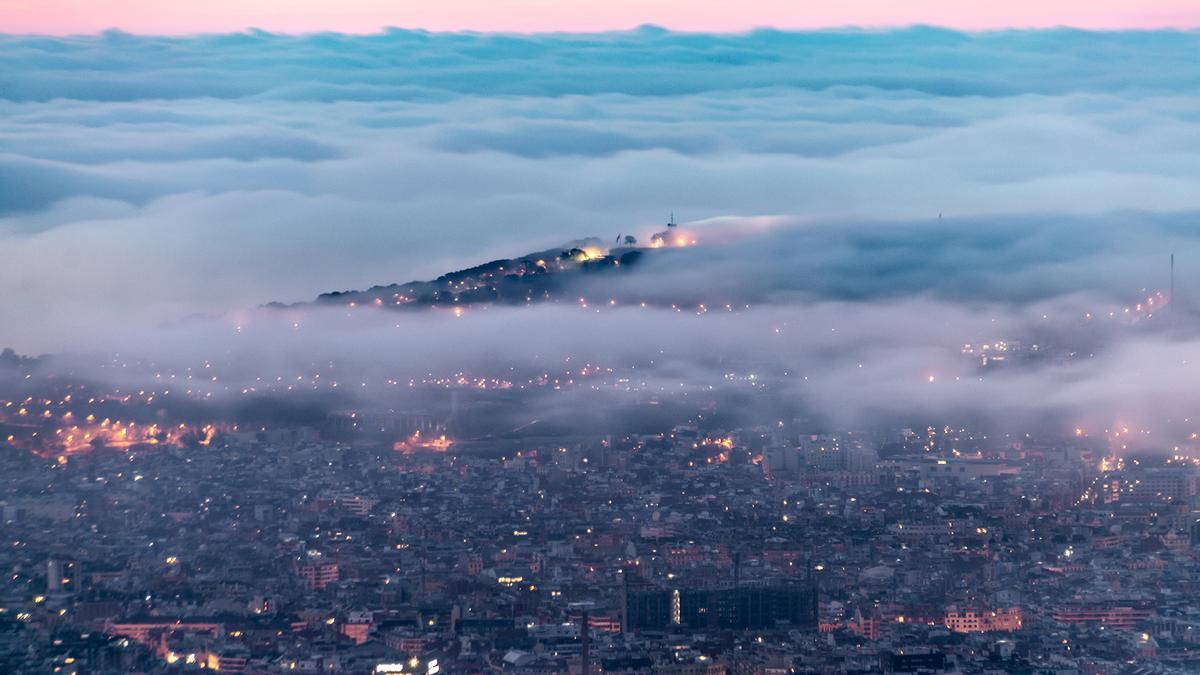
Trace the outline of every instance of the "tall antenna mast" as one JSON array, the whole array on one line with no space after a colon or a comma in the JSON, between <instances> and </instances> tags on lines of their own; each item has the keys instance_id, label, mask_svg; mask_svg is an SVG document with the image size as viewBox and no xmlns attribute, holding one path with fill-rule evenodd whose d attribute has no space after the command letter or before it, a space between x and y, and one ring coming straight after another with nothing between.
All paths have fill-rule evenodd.
<instances>
[{"instance_id":1,"label":"tall antenna mast","mask_svg":"<svg viewBox=\"0 0 1200 675\"><path fill-rule=\"evenodd\" d=\"M1174 252L1170 256L1170 284L1168 300L1171 304L1175 301L1174 294L1175 287L1174 278Z\"/></svg>"}]
</instances>

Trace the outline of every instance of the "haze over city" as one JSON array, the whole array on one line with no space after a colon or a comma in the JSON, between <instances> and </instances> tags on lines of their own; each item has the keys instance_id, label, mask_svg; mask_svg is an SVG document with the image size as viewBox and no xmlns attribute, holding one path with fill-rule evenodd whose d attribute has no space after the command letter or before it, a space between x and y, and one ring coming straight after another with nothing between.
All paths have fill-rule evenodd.
<instances>
[{"instance_id":1,"label":"haze over city","mask_svg":"<svg viewBox=\"0 0 1200 675\"><path fill-rule=\"evenodd\" d=\"M852 673L1186 673L1200 666L1200 609L1191 598L1200 563L1200 400L1193 385L1200 362L1200 60L1200 12L1188 2L702 2L187 2L0 1L0 514L12 548L0 548L0 669L6 672L277 672Z\"/></svg>"}]
</instances>

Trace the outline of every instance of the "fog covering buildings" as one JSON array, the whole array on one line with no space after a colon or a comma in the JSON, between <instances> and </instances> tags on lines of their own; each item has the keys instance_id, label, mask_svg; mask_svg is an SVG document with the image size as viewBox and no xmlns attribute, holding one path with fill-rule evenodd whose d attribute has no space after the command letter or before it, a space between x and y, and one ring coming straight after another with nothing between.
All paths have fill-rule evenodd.
<instances>
[{"instance_id":1,"label":"fog covering buildings","mask_svg":"<svg viewBox=\"0 0 1200 675\"><path fill-rule=\"evenodd\" d=\"M602 35L443 35L395 29L376 35L0 36L0 286L0 396L0 672L75 673L916 673L1186 673L1199 671L1197 349L1196 111L1197 35L1183 31L1093 34L1067 30L967 34L935 29L690 36L652 28Z\"/></svg>"},{"instance_id":2,"label":"fog covering buildings","mask_svg":"<svg viewBox=\"0 0 1200 675\"><path fill-rule=\"evenodd\" d=\"M772 400L778 379L755 375L728 380L750 398L630 390L635 406L652 410L636 431L614 432L542 422L515 428L494 410L521 388L433 382L418 386L428 410L333 410L295 423L192 425L172 434L135 432L142 423L127 420L83 447L59 437L55 444L7 447L0 490L4 532L0 662L12 672L459 672L764 673L787 672L1127 672L1130 666L1182 673L1197 667L1200 618L1192 601L1200 522L1194 447L1181 446L1168 456L1120 450L1124 428L1104 434L1011 432L964 427L840 429L800 416L745 426L725 426L722 404ZM56 425L73 408L60 391L58 399L11 400ZM547 390L572 402L571 384L549 380ZM18 433L35 429L27 411L9 424ZM104 410L145 406L145 391ZM77 395L100 399L94 385L70 384ZM466 433L504 419L492 436Z\"/></svg>"},{"instance_id":3,"label":"fog covering buildings","mask_svg":"<svg viewBox=\"0 0 1200 675\"><path fill-rule=\"evenodd\" d=\"M564 249L483 265L433 282L326 296L313 306L264 307L232 324L210 318L163 335L206 335L198 361L192 347L104 360L92 356L0 357L1 511L4 531L0 661L6 669L73 673L219 671L254 673L396 672L731 673L949 672L1188 672L1197 667L1200 618L1191 599L1200 530L1200 451L1189 419L1172 416L1191 399L1176 399L1139 425L1102 424L1121 392L1100 392L1086 407L1064 399L1046 407L1045 387L1069 391L1061 375L1103 382L1131 345L1178 342L1191 319L1159 292L1105 317L1012 311L1000 322L964 313L930 344L925 331L836 330L841 319L862 316L862 307L834 305L800 319L777 306L672 303L666 286L636 303L620 294L706 246L689 238L672 248ZM522 284L530 274L543 296L502 300L491 284ZM430 357L416 368L388 356L410 350ZM678 337L681 326L711 341L707 350ZM608 303L573 296L610 290Z\"/></svg>"}]
</instances>

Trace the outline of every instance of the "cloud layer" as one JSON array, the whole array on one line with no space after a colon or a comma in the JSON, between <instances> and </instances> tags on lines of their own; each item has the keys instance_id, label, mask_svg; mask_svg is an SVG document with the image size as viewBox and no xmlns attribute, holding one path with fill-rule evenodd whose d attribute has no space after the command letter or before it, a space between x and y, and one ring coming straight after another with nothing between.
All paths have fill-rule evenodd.
<instances>
[{"instance_id":1,"label":"cloud layer","mask_svg":"<svg viewBox=\"0 0 1200 675\"><path fill-rule=\"evenodd\" d=\"M255 26L288 32L336 30L354 33L373 32L394 24L435 30L538 31L589 31L623 29L649 22L681 30L727 32L765 26L820 28L849 26L896 26L931 23L971 30L1005 27L1039 27L1072 26L1104 29L1200 26L1200 11L1188 0L1142 0L1134 5L1124 0L1056 0L1048 3L1025 0L997 3L980 0L908 0L899 3L882 0L808 0L800 4L771 0L749 0L733 4L719 0L610 0L604 3L509 0L500 5L482 0L443 0L437 3L397 2L393 0L340 0L335 6L316 0L109 0L100 6L90 0L5 0L0 3L0 24L12 31L57 34L88 33L115 26L138 32L178 34L236 31Z\"/></svg>"},{"instance_id":2,"label":"cloud layer","mask_svg":"<svg viewBox=\"0 0 1200 675\"><path fill-rule=\"evenodd\" d=\"M1199 34L1169 31L1098 33L1066 30L966 34L930 28L885 32L754 32L742 35L681 34L645 27L631 32L584 35L437 34L398 30L367 36L248 33L177 38L144 37L115 32L76 38L0 37L0 287L0 342L31 352L88 349L96 333L135 330L200 312L221 313L273 300L305 300L325 291L422 278L500 255L516 255L588 235L649 234L671 211L708 233L776 228L625 281L702 299L726 287L774 303L881 302L931 298L949 308L972 303L1025 306L1083 292L1120 306L1164 284L1166 255L1199 253L1191 226L1200 211L1200 98Z\"/></svg>"}]
</instances>

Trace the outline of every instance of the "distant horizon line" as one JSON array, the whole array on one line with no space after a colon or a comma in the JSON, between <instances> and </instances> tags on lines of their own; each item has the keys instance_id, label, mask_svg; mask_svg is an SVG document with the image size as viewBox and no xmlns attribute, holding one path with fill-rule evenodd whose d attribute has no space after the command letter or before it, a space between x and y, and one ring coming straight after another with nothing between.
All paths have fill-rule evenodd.
<instances>
[{"instance_id":1,"label":"distant horizon line","mask_svg":"<svg viewBox=\"0 0 1200 675\"><path fill-rule=\"evenodd\" d=\"M422 33L432 35L479 35L544 36L589 36L631 34L642 32L658 32L664 34L696 35L746 36L758 33L814 34L825 33L896 33L923 29L965 35L986 35L1010 33L1041 33L1064 32L1104 34L1135 33L1200 33L1200 23L1191 26L1087 27L1068 24L970 28L924 22L879 25L845 24L820 27L787 27L770 25L724 30L699 30L671 27L649 22L628 27L596 30L490 30L466 28L456 29L441 29L412 26L386 25L366 31L328 29L301 31L275 30L254 26L223 30L205 30L186 32L139 31L113 26L88 32L14 32L0 31L0 37L69 38L94 38L112 35L153 38L179 38L232 35L254 35L298 38L328 35L359 37L376 37L396 33Z\"/></svg>"}]
</instances>

